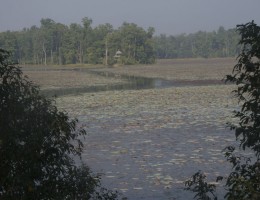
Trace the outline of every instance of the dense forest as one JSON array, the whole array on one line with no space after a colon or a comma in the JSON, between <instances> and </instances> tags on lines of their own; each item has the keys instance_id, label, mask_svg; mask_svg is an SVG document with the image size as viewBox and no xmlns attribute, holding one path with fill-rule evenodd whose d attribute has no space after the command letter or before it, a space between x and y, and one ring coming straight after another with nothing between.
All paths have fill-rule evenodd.
<instances>
[{"instance_id":1,"label":"dense forest","mask_svg":"<svg viewBox=\"0 0 260 200\"><path fill-rule=\"evenodd\" d=\"M187 34L183 34L176 36L167 36L163 34L153 37L154 42L155 46L156 57L161 59L170 58L193 58L202 57L206 58L213 57L232 57L238 55L240 51L238 44L240 37L235 28L233 29L225 30L224 27L219 27L218 31L209 32L205 32L199 31L196 33L185 35Z\"/></svg>"},{"instance_id":2,"label":"dense forest","mask_svg":"<svg viewBox=\"0 0 260 200\"><path fill-rule=\"evenodd\" d=\"M156 58L163 59L167 58L214 57L228 57L237 55L239 51L237 44L239 40L239 36L234 29L225 30L222 26L217 31L209 32L204 32L200 31L192 34L183 34L175 36L162 34L158 36L154 36L155 29L150 27L146 30L133 23L124 23L119 27L115 29L111 24L102 24L95 27L92 26L92 19L84 17L81 24L74 23L67 25L57 23L51 19L42 19L39 27L35 26L18 31L8 31L0 33L0 47L7 50L11 51L15 60L22 64L41 64L45 65L80 64L104 64L108 65L117 64L147 64L154 63Z\"/></svg>"}]
</instances>

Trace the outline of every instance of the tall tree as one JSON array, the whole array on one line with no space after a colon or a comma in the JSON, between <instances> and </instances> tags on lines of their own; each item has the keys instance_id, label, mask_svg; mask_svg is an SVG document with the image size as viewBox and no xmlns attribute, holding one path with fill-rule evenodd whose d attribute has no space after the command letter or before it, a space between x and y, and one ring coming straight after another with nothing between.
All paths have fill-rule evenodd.
<instances>
[{"instance_id":1,"label":"tall tree","mask_svg":"<svg viewBox=\"0 0 260 200\"><path fill-rule=\"evenodd\" d=\"M108 45L109 35L112 34L113 30L113 26L110 24L106 23L98 26L93 29L93 37L92 54L92 58L90 58L91 62L92 63L96 63L94 64L101 63L108 64Z\"/></svg>"},{"instance_id":2,"label":"tall tree","mask_svg":"<svg viewBox=\"0 0 260 200\"><path fill-rule=\"evenodd\" d=\"M32 63L33 54L32 51L33 47L33 43L32 38L29 33L31 31L28 29L23 29L23 30L17 33L17 39L18 57L18 62L21 63L25 64L26 62L28 63Z\"/></svg>"},{"instance_id":3,"label":"tall tree","mask_svg":"<svg viewBox=\"0 0 260 200\"><path fill-rule=\"evenodd\" d=\"M119 37L120 45L117 47L123 52L123 56L122 59L124 64L128 64L141 63L143 64L148 63L153 63L154 61L153 41L151 39L153 32L151 28L146 31L141 27L138 27L136 24L132 23L128 23L125 22L119 27L118 31L113 34L115 34L118 39Z\"/></svg>"},{"instance_id":4,"label":"tall tree","mask_svg":"<svg viewBox=\"0 0 260 200\"><path fill-rule=\"evenodd\" d=\"M52 19L46 18L48 19L41 19L41 27L39 35L39 38L41 43L44 59L44 65L47 65L47 53L51 58L52 61L53 46L54 40L54 27L55 23Z\"/></svg>"},{"instance_id":5,"label":"tall tree","mask_svg":"<svg viewBox=\"0 0 260 200\"><path fill-rule=\"evenodd\" d=\"M83 51L85 52L82 52L83 57L83 59L82 57L83 62L90 63L90 60L89 62L87 54L89 53L88 48L91 48L93 33L92 26L91 28L92 23L92 19L87 17L85 17L82 19L83 29L83 36L82 47L83 45L82 51Z\"/></svg>"}]
</instances>

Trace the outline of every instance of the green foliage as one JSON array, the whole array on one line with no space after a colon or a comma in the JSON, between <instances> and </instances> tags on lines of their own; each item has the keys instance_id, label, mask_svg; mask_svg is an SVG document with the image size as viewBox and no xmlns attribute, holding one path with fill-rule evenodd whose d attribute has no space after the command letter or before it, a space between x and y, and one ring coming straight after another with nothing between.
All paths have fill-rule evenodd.
<instances>
[{"instance_id":1,"label":"green foliage","mask_svg":"<svg viewBox=\"0 0 260 200\"><path fill-rule=\"evenodd\" d=\"M163 34L154 37L155 45L155 49L157 58L165 59L174 58L180 58L201 57L205 58L212 57L228 57L237 56L238 52L239 52L239 48L237 44L239 40L239 36L235 30L236 29L232 29L226 30L221 26L218 31L209 32L205 32L199 31L197 33L187 34L189 35L183 34L175 36L167 36Z\"/></svg>"},{"instance_id":2,"label":"green foliage","mask_svg":"<svg viewBox=\"0 0 260 200\"><path fill-rule=\"evenodd\" d=\"M129 63L133 64L138 63L146 64L155 62L155 55L152 37L154 29L150 28L146 31L135 24L123 23L123 25L117 29L113 29L112 25L108 24L100 25L94 28L92 26L92 19L86 17L82 19L82 24L73 23L69 26L58 23L49 18L41 20L41 25L39 28L34 26L29 29L25 29L19 32L6 32L0 33L0 47L8 49L13 53L15 59L24 64L41 64L45 65L50 64L70 64L83 63L98 64L105 63L105 60L112 64L117 62L114 56L117 50L122 51L124 55L123 64ZM108 54L106 58L106 50Z\"/></svg>"},{"instance_id":3,"label":"green foliage","mask_svg":"<svg viewBox=\"0 0 260 200\"><path fill-rule=\"evenodd\" d=\"M242 46L242 51L239 56L238 62L235 66L233 70L233 74L227 76L226 80L234 83L238 86L234 93L238 99L241 106L241 110L235 112L235 117L239 118L239 126L230 125L231 129L235 130L237 139L239 139L241 146L244 150L247 147L252 149L255 153L258 159L260 155L260 114L259 116L260 110L260 50L260 27L252 22L244 25L239 25L238 30L241 35L240 45Z\"/></svg>"},{"instance_id":4,"label":"green foliage","mask_svg":"<svg viewBox=\"0 0 260 200\"><path fill-rule=\"evenodd\" d=\"M120 62L120 64L135 64L139 63L144 64L150 64L155 62L155 55L153 46L153 42L151 38L153 33L153 29L149 28L147 32L142 28L137 26L136 24L124 22L122 26L118 28L118 30L111 32L106 39L107 39L107 43L109 56L109 63L114 64ZM119 49L122 53L122 57L116 61L114 57L115 54Z\"/></svg>"},{"instance_id":5,"label":"green foliage","mask_svg":"<svg viewBox=\"0 0 260 200\"><path fill-rule=\"evenodd\" d=\"M162 59L166 58L215 57L226 57L237 56L240 49L237 44L239 40L239 34L233 29L226 30L221 26L217 31L207 32L200 31L188 35L184 34L175 36L162 34L159 36L153 36L155 29L150 27L146 30L133 23L123 23L119 28L115 29L109 24L102 24L92 28L92 19L84 17L81 24L72 23L68 26L60 23L57 23L51 19L42 19L40 27L33 26L29 29L23 29L22 31L14 32L9 31L0 33L0 47L10 50L13 54L15 59L24 64L28 63L33 64L67 64L86 63L97 64L106 63L106 59L108 63L112 64L116 63L114 56L117 50L123 51L122 64L133 64L137 63L146 64L154 63L156 58ZM106 58L106 50L108 54Z\"/></svg>"},{"instance_id":6,"label":"green foliage","mask_svg":"<svg viewBox=\"0 0 260 200\"><path fill-rule=\"evenodd\" d=\"M240 142L240 147L244 150L248 149L252 150L255 156L253 159L247 158L243 158L244 162L241 162L242 157L233 155L234 147L229 147L226 156L233 165L234 170L229 176L226 184L228 187L227 197L231 199L235 198L246 199L260 199L260 121L260 76L260 27L258 26L253 21L243 25L238 25L237 29L241 36L240 44L242 48L241 52L238 58L238 62L233 69L233 74L226 77L226 81L229 81L237 85L237 89L233 91L233 92L238 99L241 106L240 111L234 111L234 116L240 120L238 125L229 124L230 128L235 131L236 137Z\"/></svg>"},{"instance_id":7,"label":"green foliage","mask_svg":"<svg viewBox=\"0 0 260 200\"><path fill-rule=\"evenodd\" d=\"M206 175L203 174L199 171L192 176L190 180L188 180L185 182L185 186L187 186L185 189L193 192L196 193L194 197L195 198L199 200L208 200L212 199L217 200L217 197L215 193L216 186L213 184L208 184L206 181Z\"/></svg>"},{"instance_id":8,"label":"green foliage","mask_svg":"<svg viewBox=\"0 0 260 200\"><path fill-rule=\"evenodd\" d=\"M52 100L45 98L39 94L39 89L23 75L20 68L9 62L9 53L0 49L0 150L0 199L88 199L92 198L99 199L115 199L118 195L101 187L98 176L94 175L87 166L79 163L75 164L75 159L80 160L83 145L81 141L86 134L85 130L78 127L76 119L70 119L66 113L58 111Z\"/></svg>"},{"instance_id":9,"label":"green foliage","mask_svg":"<svg viewBox=\"0 0 260 200\"><path fill-rule=\"evenodd\" d=\"M228 124L231 130L235 130L235 135L240 145L240 150L245 151L249 151L253 153L251 157L240 155L236 155L234 146L230 146L225 149L225 154L227 161L231 163L234 168L227 178L226 187L227 192L225 198L233 200L233 199L254 200L260 199L260 113L260 44L260 27L258 26L253 21L246 24L237 26L237 30L241 37L239 44L241 45L241 51L238 57L238 63L234 66L232 75L226 75L226 82L236 83L237 89L233 91L239 102L240 110L234 112L234 117L238 119L238 124ZM205 190L203 187L199 187L203 182L190 181L188 187L195 185L195 192L202 195ZM218 31L223 32L223 29ZM199 176L195 174L194 177ZM214 190L216 188L210 188Z\"/></svg>"},{"instance_id":10,"label":"green foliage","mask_svg":"<svg viewBox=\"0 0 260 200\"><path fill-rule=\"evenodd\" d=\"M227 192L225 196L225 198L230 199L239 199L256 200L260 198L260 165L259 160L255 162L250 160L252 159L244 156L238 156L234 154L235 148L231 146L226 148L225 156L226 156L228 161L233 165L233 170L229 175L226 182Z\"/></svg>"}]
</instances>

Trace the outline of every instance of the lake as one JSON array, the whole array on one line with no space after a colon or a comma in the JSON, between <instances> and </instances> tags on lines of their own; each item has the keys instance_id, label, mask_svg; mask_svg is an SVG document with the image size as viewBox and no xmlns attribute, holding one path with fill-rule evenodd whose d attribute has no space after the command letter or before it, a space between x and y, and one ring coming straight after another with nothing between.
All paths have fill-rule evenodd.
<instances>
[{"instance_id":1,"label":"lake","mask_svg":"<svg viewBox=\"0 0 260 200\"><path fill-rule=\"evenodd\" d=\"M67 112L72 117L78 117L81 126L87 130L88 134L84 142L85 146L82 156L83 160L96 173L102 173L102 183L108 188L117 190L129 199L191 199L194 195L183 190L185 180L200 169L208 175L210 181L214 181L216 176L229 173L230 167L226 162L222 152L225 146L235 143L233 133L226 129L226 121L232 121L231 113L236 107L236 101L230 94L234 87L233 85L225 85L221 81L225 74L230 73L234 63L234 59L228 59L194 59L166 60L158 61L156 65L125 66L113 68L70 68L66 67L58 68L49 67L37 68L26 68L25 73L42 87L43 93L50 95L57 94L56 102L59 109Z\"/></svg>"}]
</instances>

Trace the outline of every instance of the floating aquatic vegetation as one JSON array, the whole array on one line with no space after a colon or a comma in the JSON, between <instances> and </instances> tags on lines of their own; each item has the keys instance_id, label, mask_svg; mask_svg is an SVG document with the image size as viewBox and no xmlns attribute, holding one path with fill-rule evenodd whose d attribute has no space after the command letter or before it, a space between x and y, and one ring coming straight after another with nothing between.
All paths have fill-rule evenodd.
<instances>
[{"instance_id":1,"label":"floating aquatic vegetation","mask_svg":"<svg viewBox=\"0 0 260 200\"><path fill-rule=\"evenodd\" d=\"M179 187L194 169L198 169L209 170L219 172L223 172L223 164L225 159L218 150L223 148L231 141L235 141L226 133L225 124L235 106L235 101L229 96L233 86L229 85L216 85L214 86L187 87L160 89L118 91L114 91L83 94L79 96L71 96L61 97L56 99L58 107L67 111L72 116L78 117L89 133L89 137L86 144L94 142L94 145L86 146L85 152L91 151L82 158L88 160L93 151L101 159L106 160L106 168L109 162L112 168L114 167L114 173L108 175L108 180L113 179L108 185L115 184L115 180L120 180L120 176L129 183L127 188L124 184L121 189L117 184L116 188L128 195L132 190L145 193L144 185L150 184L151 188L157 191L164 190L168 188ZM97 169L101 169L105 166L98 163L91 162L90 165ZM137 174L139 175L138 179L131 179ZM133 184L142 185L134 188ZM97 152L103 152L99 155ZM123 174L128 171L127 175Z\"/></svg>"},{"instance_id":2,"label":"floating aquatic vegetation","mask_svg":"<svg viewBox=\"0 0 260 200\"><path fill-rule=\"evenodd\" d=\"M123 74L153 78L162 78L168 80L222 80L226 74L230 74L235 63L235 58L224 58L220 59L216 58L217 59L179 59L171 60L173 59L165 60L159 60L156 64L152 65L147 65L125 66L117 68L107 68L105 71L119 74L117 75ZM98 69L95 71L103 71L104 69Z\"/></svg>"},{"instance_id":3,"label":"floating aquatic vegetation","mask_svg":"<svg viewBox=\"0 0 260 200\"><path fill-rule=\"evenodd\" d=\"M236 107L236 101L229 93L235 88L231 85L212 85L210 86L176 87L160 89L110 91L94 93L87 93L75 96L64 96L56 98L56 102L59 109L68 112L71 117L78 117L81 126L85 128L88 133L85 143L85 147L82 157L84 161L97 172L104 174L102 181L105 185L117 190L132 198L142 197L151 192L157 195L162 199L167 199L166 192L170 190L175 191L182 186L185 179L199 169L208 172L212 175L225 174L227 168L223 167L225 159L221 151L227 144L234 143L233 135L225 127L226 122L232 120L231 113ZM223 74L230 73L231 68L225 67L231 60L223 61L216 59L209 68L210 59L202 62L194 61L196 65L190 61L165 61L154 66L134 66L103 69L118 73L125 73L150 77L159 77L171 80L178 79L182 80L221 79ZM81 85L70 80L59 83L46 82L46 86L67 87L71 84L80 86L86 84L111 84L117 81L122 81L108 78L96 80L94 76L87 81L82 77ZM64 74L64 78L70 78Z\"/></svg>"},{"instance_id":4,"label":"floating aquatic vegetation","mask_svg":"<svg viewBox=\"0 0 260 200\"><path fill-rule=\"evenodd\" d=\"M31 70L27 70L23 72L33 81L37 84L40 85L42 90L51 89L73 88L78 88L94 86L112 85L122 83L127 82L119 78L111 78L99 76L94 74L90 74L85 72L72 70L53 70L49 69L44 71L36 71L32 69Z\"/></svg>"}]
</instances>

